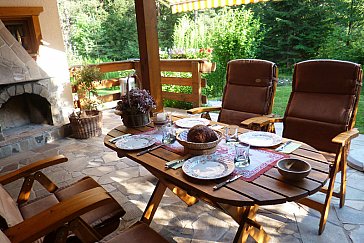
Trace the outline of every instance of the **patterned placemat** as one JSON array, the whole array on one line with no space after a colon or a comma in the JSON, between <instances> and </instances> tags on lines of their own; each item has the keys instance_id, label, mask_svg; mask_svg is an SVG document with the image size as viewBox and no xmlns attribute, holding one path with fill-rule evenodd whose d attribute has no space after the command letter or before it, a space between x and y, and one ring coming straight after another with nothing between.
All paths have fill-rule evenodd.
<instances>
[{"instance_id":1,"label":"patterned placemat","mask_svg":"<svg viewBox=\"0 0 364 243\"><path fill-rule=\"evenodd\" d=\"M166 149L178 154L182 155L186 154L184 152L184 148L177 140L171 144L166 144L162 147L166 148ZM157 144L161 144L163 135L162 134L162 129L160 128L154 128L150 130L142 133L143 134L145 134L153 136L157 141L156 145Z\"/></svg>"},{"instance_id":2,"label":"patterned placemat","mask_svg":"<svg viewBox=\"0 0 364 243\"><path fill-rule=\"evenodd\" d=\"M261 175L276 165L277 162L281 159L289 157L289 156L275 151L262 148L257 149L252 147L249 152L250 161L250 165L246 167L242 168L235 168L233 174L240 174L242 175L241 179L245 181L253 181ZM215 153L229 160L233 161L235 154L235 149L234 144L227 144L223 138L217 148ZM179 154L184 155L184 147L176 141L173 143L164 145L164 149L165 148L171 151ZM153 136L158 141L157 144L162 143L162 130L155 128L141 134L147 134Z\"/></svg>"},{"instance_id":3,"label":"patterned placemat","mask_svg":"<svg viewBox=\"0 0 364 243\"><path fill-rule=\"evenodd\" d=\"M289 157L289 156L271 150L263 149L259 149L251 148L249 151L250 165L243 168L235 168L233 174L238 174L242 175L241 179L245 181L253 181L261 175L276 165L277 162L281 159ZM229 159L234 160L235 152L234 144L226 144L225 141L221 141L218 146L216 153L218 153L222 156L227 156Z\"/></svg>"}]
</instances>

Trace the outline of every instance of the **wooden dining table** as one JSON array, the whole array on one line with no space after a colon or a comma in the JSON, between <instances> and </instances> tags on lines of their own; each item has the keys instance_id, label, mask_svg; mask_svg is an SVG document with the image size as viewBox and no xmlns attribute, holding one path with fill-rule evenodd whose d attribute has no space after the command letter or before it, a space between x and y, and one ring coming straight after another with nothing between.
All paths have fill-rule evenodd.
<instances>
[{"instance_id":1,"label":"wooden dining table","mask_svg":"<svg viewBox=\"0 0 364 243\"><path fill-rule=\"evenodd\" d=\"M308 176L302 180L296 181L289 181L283 178L275 166L267 171L256 179L250 182L238 179L233 182L226 185L218 190L213 190L214 186L233 176L231 175L222 179L204 180L195 179L186 175L181 168L175 170L166 168L165 167L166 162L191 157L187 154L182 155L172 151L163 146L139 156L137 154L141 150L122 150L108 140L126 134L139 134L151 130L154 126L152 123L144 127L136 128L127 128L123 124L113 129L105 136L104 141L105 146L117 152L119 157L128 157L143 166L158 179L158 181L141 219L145 223L150 224L167 187L189 206L194 205L199 199L209 204L229 215L237 222L239 226L233 242L245 242L249 235L258 242L264 242L268 241L269 237L262 227L256 220L256 214L259 206L281 204L287 202L297 201L315 193L321 189L327 181L329 177L329 163L322 154L312 147L304 143L297 149L288 155L289 157L303 160L309 163L312 169ZM239 128L239 134L250 131L243 128ZM212 122L210 124L218 124L225 128L227 125L222 123ZM174 121L184 117L181 116L173 116ZM267 149L275 149L278 146ZM283 142L288 141L283 138Z\"/></svg>"}]
</instances>

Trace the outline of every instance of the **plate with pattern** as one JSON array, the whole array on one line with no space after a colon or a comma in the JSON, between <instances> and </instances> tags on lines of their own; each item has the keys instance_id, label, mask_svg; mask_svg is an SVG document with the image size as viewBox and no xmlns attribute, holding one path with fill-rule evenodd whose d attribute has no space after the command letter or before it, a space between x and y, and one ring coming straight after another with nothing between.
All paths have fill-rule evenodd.
<instances>
[{"instance_id":1,"label":"plate with pattern","mask_svg":"<svg viewBox=\"0 0 364 243\"><path fill-rule=\"evenodd\" d=\"M252 146L259 147L269 147L277 145L281 143L282 141L282 137L276 134L267 132L257 131L251 131L253 132L249 132L241 134L238 136L240 142L248 144Z\"/></svg>"},{"instance_id":2,"label":"plate with pattern","mask_svg":"<svg viewBox=\"0 0 364 243\"><path fill-rule=\"evenodd\" d=\"M196 125L206 125L206 126L210 124L210 120L203 118L182 118L184 119L180 119L176 121L175 120L175 124L179 127L186 128L191 128Z\"/></svg>"},{"instance_id":3,"label":"plate with pattern","mask_svg":"<svg viewBox=\"0 0 364 243\"><path fill-rule=\"evenodd\" d=\"M136 150L146 148L156 143L156 139L152 136L148 135L133 135L131 136L123 137L115 143L116 147L117 147L124 150Z\"/></svg>"},{"instance_id":4,"label":"plate with pattern","mask_svg":"<svg viewBox=\"0 0 364 243\"><path fill-rule=\"evenodd\" d=\"M229 175L234 171L235 167L233 160L229 159L230 158L220 156L215 154L207 155L196 156L189 159L185 161L182 167L183 172L187 175L194 178L199 179L208 180L221 178L225 177Z\"/></svg>"}]
</instances>

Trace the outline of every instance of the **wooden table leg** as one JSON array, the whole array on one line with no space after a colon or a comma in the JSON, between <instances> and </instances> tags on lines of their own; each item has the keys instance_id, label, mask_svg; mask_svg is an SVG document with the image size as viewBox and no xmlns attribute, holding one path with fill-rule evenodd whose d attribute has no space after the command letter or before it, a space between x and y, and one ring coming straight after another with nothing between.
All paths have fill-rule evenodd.
<instances>
[{"instance_id":1,"label":"wooden table leg","mask_svg":"<svg viewBox=\"0 0 364 243\"><path fill-rule=\"evenodd\" d=\"M161 200L167 187L162 183L159 181L158 181L156 186L150 199L144 212L142 216L141 221L147 224L148 225L150 224L158 207Z\"/></svg>"},{"instance_id":2,"label":"wooden table leg","mask_svg":"<svg viewBox=\"0 0 364 243\"><path fill-rule=\"evenodd\" d=\"M198 201L199 200L195 197L191 196L185 191L171 183L164 181L163 180L163 184L167 185L168 188L177 196L184 202L189 206L191 206L197 203Z\"/></svg>"},{"instance_id":3,"label":"wooden table leg","mask_svg":"<svg viewBox=\"0 0 364 243\"><path fill-rule=\"evenodd\" d=\"M266 233L261 225L255 221L256 214L259 208L257 205L251 206L242 207L228 206L230 205L219 204L220 208L221 208L235 220L239 225L239 227L234 239L234 243L242 242L246 242L250 235L256 242L268 242L269 238L268 234Z\"/></svg>"},{"instance_id":4,"label":"wooden table leg","mask_svg":"<svg viewBox=\"0 0 364 243\"><path fill-rule=\"evenodd\" d=\"M159 173L155 171L150 169L149 171L165 185L177 196L185 203L189 206L191 206L195 204L199 201L199 199L190 195L184 190L173 184L161 178L164 178Z\"/></svg>"}]
</instances>

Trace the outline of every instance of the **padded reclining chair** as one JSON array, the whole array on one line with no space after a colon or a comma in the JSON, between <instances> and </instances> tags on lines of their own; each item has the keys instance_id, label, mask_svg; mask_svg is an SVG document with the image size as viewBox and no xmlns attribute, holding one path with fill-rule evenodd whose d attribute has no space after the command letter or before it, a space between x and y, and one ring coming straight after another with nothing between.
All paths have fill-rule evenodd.
<instances>
[{"instance_id":1,"label":"padded reclining chair","mask_svg":"<svg viewBox=\"0 0 364 243\"><path fill-rule=\"evenodd\" d=\"M49 166L68 161L66 157L59 155L48 159L39 161L23 167L13 172L0 176L0 227L7 237L13 242L31 242L41 237L46 236L43 241L54 242L54 237L67 239L68 231L73 231L82 241L88 241L85 234L90 232L93 238L100 239L114 231L119 225L120 219L125 213L124 209L111 197L107 193L99 184L90 177L86 177L73 184L63 188L59 188L43 174L40 170ZM2 185L24 178L24 181L16 204L12 199L2 186ZM28 201L34 180L36 180L48 190L49 194L40 198Z\"/></svg>"},{"instance_id":2,"label":"padded reclining chair","mask_svg":"<svg viewBox=\"0 0 364 243\"><path fill-rule=\"evenodd\" d=\"M220 111L217 121L229 124L240 125L242 121L252 117L257 117L270 114L272 111L273 103L276 90L278 73L277 66L272 62L263 60L251 59L242 59L240 60L231 60L227 65L226 84L224 90L222 100L222 107L202 107L191 109L187 111L190 114L205 113L201 116L204 117L209 118L208 111Z\"/></svg>"},{"instance_id":3,"label":"padded reclining chair","mask_svg":"<svg viewBox=\"0 0 364 243\"><path fill-rule=\"evenodd\" d=\"M321 151L332 164L329 181L328 188L321 190L326 193L325 203L320 203L308 198L303 199L299 202L320 212L321 216L319 228L319 235L323 232L328 215L332 196L340 198L340 208L344 206L345 201L347 161L346 160L350 145L350 140L358 135L358 131L354 128L360 93L362 82L362 70L360 65L350 62L330 60L311 60L297 63L294 68L292 91L283 120L284 127L283 132L283 137L292 139L304 142ZM334 192L335 175L341 171L341 184L339 193ZM264 125L275 120L272 118L264 118L265 120L259 120L256 125Z\"/></svg>"}]
</instances>

